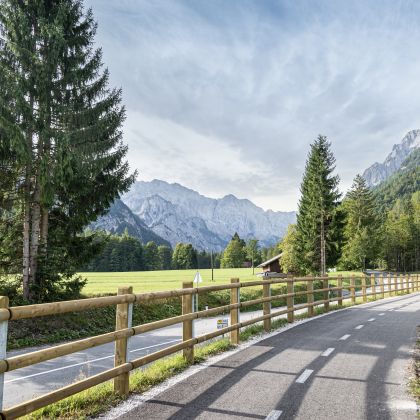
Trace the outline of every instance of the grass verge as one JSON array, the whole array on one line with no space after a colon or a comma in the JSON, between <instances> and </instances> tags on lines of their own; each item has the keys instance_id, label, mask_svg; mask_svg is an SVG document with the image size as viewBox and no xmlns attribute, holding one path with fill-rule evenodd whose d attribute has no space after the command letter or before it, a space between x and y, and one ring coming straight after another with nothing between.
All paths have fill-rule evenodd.
<instances>
[{"instance_id":1,"label":"grass verge","mask_svg":"<svg viewBox=\"0 0 420 420\"><path fill-rule=\"evenodd\" d=\"M414 397L418 405L420 405L420 325L417 328L417 339L413 357L413 376L409 383L409 389L411 393ZM420 418L420 412L417 412L417 418Z\"/></svg>"}]
</instances>

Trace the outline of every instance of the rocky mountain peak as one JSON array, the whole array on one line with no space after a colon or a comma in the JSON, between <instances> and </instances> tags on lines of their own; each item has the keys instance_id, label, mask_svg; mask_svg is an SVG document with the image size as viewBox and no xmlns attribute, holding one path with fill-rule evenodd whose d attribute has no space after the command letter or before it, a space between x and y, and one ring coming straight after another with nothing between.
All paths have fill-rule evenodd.
<instances>
[{"instance_id":1,"label":"rocky mountain peak","mask_svg":"<svg viewBox=\"0 0 420 420\"><path fill-rule=\"evenodd\" d=\"M379 163L377 162L364 171L363 175L369 187L373 187L378 185L400 169L401 165L404 161L412 152L420 147L420 129L412 130L408 132L399 144L394 145L392 150L383 163Z\"/></svg>"}]
</instances>

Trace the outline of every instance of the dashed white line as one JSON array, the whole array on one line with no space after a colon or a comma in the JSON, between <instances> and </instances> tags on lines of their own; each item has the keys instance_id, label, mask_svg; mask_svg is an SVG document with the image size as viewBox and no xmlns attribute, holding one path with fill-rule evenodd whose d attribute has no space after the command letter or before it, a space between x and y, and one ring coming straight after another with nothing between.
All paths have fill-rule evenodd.
<instances>
[{"instance_id":1,"label":"dashed white line","mask_svg":"<svg viewBox=\"0 0 420 420\"><path fill-rule=\"evenodd\" d=\"M348 339L351 335L349 334L345 334L347 335L342 336L339 340L343 341Z\"/></svg>"},{"instance_id":2,"label":"dashed white line","mask_svg":"<svg viewBox=\"0 0 420 420\"><path fill-rule=\"evenodd\" d=\"M306 381L314 371L314 370L307 369L297 378L296 383L300 383L302 384L306 382Z\"/></svg>"},{"instance_id":3,"label":"dashed white line","mask_svg":"<svg viewBox=\"0 0 420 420\"><path fill-rule=\"evenodd\" d=\"M368 322L372 322L375 321L375 318L372 318L368 319Z\"/></svg>"},{"instance_id":4,"label":"dashed white line","mask_svg":"<svg viewBox=\"0 0 420 420\"><path fill-rule=\"evenodd\" d=\"M384 313L380 313L379 316L384 316L386 314Z\"/></svg>"},{"instance_id":5,"label":"dashed white line","mask_svg":"<svg viewBox=\"0 0 420 420\"><path fill-rule=\"evenodd\" d=\"M357 330L364 328L363 327L365 326L362 324L359 325L354 328Z\"/></svg>"},{"instance_id":6,"label":"dashed white line","mask_svg":"<svg viewBox=\"0 0 420 420\"><path fill-rule=\"evenodd\" d=\"M68 365L53 369L36 373L29 375L12 379L4 382L9 383L27 379L38 376L44 375L46 374L63 370L96 362L116 357L113 354L111 355L85 361L74 364ZM182 340L178 339L177 340L173 340L153 345L137 349L131 350L129 352L134 352L162 346L164 345L173 343Z\"/></svg>"},{"instance_id":7,"label":"dashed white line","mask_svg":"<svg viewBox=\"0 0 420 420\"><path fill-rule=\"evenodd\" d=\"M328 349L324 351L321 355L321 356L326 357L327 357L336 349L334 348L328 348Z\"/></svg>"},{"instance_id":8,"label":"dashed white line","mask_svg":"<svg viewBox=\"0 0 420 420\"><path fill-rule=\"evenodd\" d=\"M272 410L266 418L265 420L276 420L281 416L282 412L281 410Z\"/></svg>"}]
</instances>

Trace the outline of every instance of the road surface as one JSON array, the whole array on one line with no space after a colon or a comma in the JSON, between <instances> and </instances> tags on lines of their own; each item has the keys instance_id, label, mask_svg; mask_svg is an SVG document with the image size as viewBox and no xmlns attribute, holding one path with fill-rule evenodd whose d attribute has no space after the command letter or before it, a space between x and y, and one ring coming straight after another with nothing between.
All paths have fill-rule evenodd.
<instances>
[{"instance_id":1,"label":"road surface","mask_svg":"<svg viewBox=\"0 0 420 420\"><path fill-rule=\"evenodd\" d=\"M416 418L416 404L407 391L407 372L416 338L416 326L420 324L420 293L373 302L332 313L323 317L319 317L257 343L226 358L204 369L119 417L124 420L139 419L269 419L352 419L404 420Z\"/></svg>"},{"instance_id":2,"label":"road surface","mask_svg":"<svg viewBox=\"0 0 420 420\"><path fill-rule=\"evenodd\" d=\"M4 406L6 408L67 385L79 380L96 374L113 367L114 357L114 343L110 343L82 351L14 371L5 373ZM182 323L172 326L129 338L129 360L163 349L182 340ZM216 320L225 316L220 315L216 317L194 320L195 335L199 335L214 331L216 327ZM244 321L261 315L263 311L241 312L240 319ZM34 348L8 352L7 357L11 357L19 354L42 349L43 347ZM307 312L305 310L296 311L296 313ZM355 294L360 295L360 290ZM349 293L345 290L344 295ZM368 287L367 292L371 292Z\"/></svg>"}]
</instances>

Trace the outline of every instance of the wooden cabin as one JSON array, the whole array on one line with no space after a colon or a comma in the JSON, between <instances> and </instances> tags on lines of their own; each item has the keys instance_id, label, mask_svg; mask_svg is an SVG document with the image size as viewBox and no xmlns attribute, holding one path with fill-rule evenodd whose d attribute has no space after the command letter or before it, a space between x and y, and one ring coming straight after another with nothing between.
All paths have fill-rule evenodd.
<instances>
[{"instance_id":1,"label":"wooden cabin","mask_svg":"<svg viewBox=\"0 0 420 420\"><path fill-rule=\"evenodd\" d=\"M257 268L262 268L263 272L264 273L268 272L269 273L281 273L280 263L280 259L282 254L279 254L264 262L257 266Z\"/></svg>"}]
</instances>

